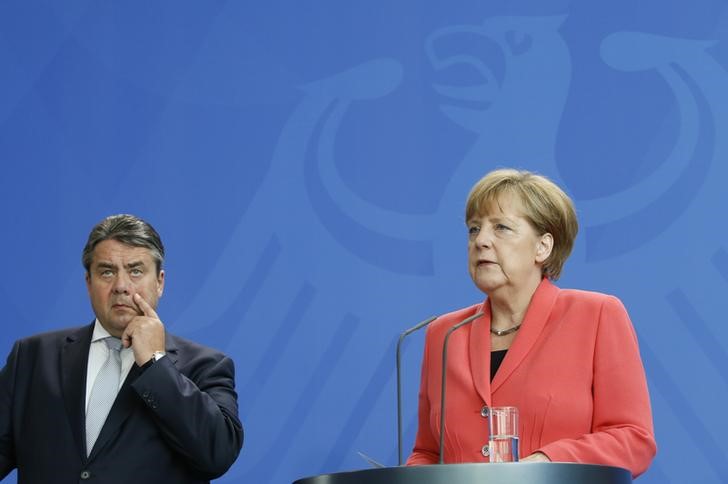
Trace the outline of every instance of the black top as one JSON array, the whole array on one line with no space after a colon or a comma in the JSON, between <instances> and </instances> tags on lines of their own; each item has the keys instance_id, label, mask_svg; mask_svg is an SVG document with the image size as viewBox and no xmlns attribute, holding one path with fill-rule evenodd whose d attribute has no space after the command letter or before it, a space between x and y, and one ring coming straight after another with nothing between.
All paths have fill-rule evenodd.
<instances>
[{"instance_id":1,"label":"black top","mask_svg":"<svg viewBox=\"0 0 728 484\"><path fill-rule=\"evenodd\" d=\"M490 377L491 383L507 352L507 348L506 350L491 351Z\"/></svg>"}]
</instances>

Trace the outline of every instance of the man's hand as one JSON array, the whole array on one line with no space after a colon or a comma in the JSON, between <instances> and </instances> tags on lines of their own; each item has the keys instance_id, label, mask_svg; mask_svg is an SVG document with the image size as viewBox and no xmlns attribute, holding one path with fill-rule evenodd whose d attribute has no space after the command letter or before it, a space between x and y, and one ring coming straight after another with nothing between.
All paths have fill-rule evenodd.
<instances>
[{"instance_id":1,"label":"man's hand","mask_svg":"<svg viewBox=\"0 0 728 484\"><path fill-rule=\"evenodd\" d=\"M133 299L142 314L134 317L128 324L121 337L122 343L125 348L132 347L136 364L140 367L151 360L155 351L165 351L165 333L164 326L155 311L143 297L135 292Z\"/></svg>"}]
</instances>

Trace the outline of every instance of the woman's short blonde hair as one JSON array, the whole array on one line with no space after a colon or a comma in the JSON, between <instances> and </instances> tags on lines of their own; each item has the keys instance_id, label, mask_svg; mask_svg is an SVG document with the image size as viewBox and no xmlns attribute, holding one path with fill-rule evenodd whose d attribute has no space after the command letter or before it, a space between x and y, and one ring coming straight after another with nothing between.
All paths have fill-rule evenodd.
<instances>
[{"instance_id":1,"label":"woman's short blonde hair","mask_svg":"<svg viewBox=\"0 0 728 484\"><path fill-rule=\"evenodd\" d=\"M485 215L492 204L496 204L505 193L514 196L521 202L525 212L523 215L540 235L550 233L554 239L552 253L543 264L543 275L555 281L559 277L564 264L571 252L579 228L573 203L565 192L549 179L536 173L511 169L499 169L489 173L476 183L469 194L466 206L466 223L477 217Z\"/></svg>"}]
</instances>

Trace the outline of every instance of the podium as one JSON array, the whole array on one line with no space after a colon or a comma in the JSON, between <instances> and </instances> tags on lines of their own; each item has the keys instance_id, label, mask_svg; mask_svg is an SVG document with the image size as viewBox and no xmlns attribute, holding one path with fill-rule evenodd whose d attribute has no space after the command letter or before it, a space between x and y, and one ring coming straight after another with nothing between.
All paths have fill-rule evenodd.
<instances>
[{"instance_id":1,"label":"podium","mask_svg":"<svg viewBox=\"0 0 728 484\"><path fill-rule=\"evenodd\" d=\"M632 479L629 470L616 467L586 464L564 463L524 463L484 463L389 467L321 475L296 480L293 484L632 484Z\"/></svg>"}]
</instances>

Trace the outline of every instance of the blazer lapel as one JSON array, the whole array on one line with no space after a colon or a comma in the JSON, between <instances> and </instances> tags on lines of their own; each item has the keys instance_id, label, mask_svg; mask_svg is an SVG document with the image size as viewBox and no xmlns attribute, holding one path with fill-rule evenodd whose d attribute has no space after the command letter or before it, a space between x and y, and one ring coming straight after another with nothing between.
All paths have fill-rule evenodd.
<instances>
[{"instance_id":1,"label":"blazer lapel","mask_svg":"<svg viewBox=\"0 0 728 484\"><path fill-rule=\"evenodd\" d=\"M177 341L175 337L169 333L165 333L165 349L166 357L170 358L171 363L175 366L179 358Z\"/></svg>"},{"instance_id":2,"label":"blazer lapel","mask_svg":"<svg viewBox=\"0 0 728 484\"><path fill-rule=\"evenodd\" d=\"M536 343L547 322L559 292L558 288L545 278L541 282L533 296L528 308L521 327L517 336L514 340L491 384L491 392L495 392L521 363Z\"/></svg>"},{"instance_id":3,"label":"blazer lapel","mask_svg":"<svg viewBox=\"0 0 728 484\"><path fill-rule=\"evenodd\" d=\"M133 364L112 406L91 452L88 460L92 460L106 444L116 433L121 425L128 417L140 400L131 386L131 385L142 372L141 368L135 364Z\"/></svg>"},{"instance_id":4,"label":"blazer lapel","mask_svg":"<svg viewBox=\"0 0 728 484\"><path fill-rule=\"evenodd\" d=\"M473 382L477 392L487 405L491 406L490 362L490 336L491 313L490 305L487 301L477 308L475 312L483 311L483 316L473 321L470 333L469 349L471 373L473 377Z\"/></svg>"},{"instance_id":5,"label":"blazer lapel","mask_svg":"<svg viewBox=\"0 0 728 484\"><path fill-rule=\"evenodd\" d=\"M93 328L93 324L68 335L61 351L60 369L63 392L63 397L74 440L80 455L85 462L86 457L85 446L85 408L86 380L88 356Z\"/></svg>"},{"instance_id":6,"label":"blazer lapel","mask_svg":"<svg viewBox=\"0 0 728 484\"><path fill-rule=\"evenodd\" d=\"M140 404L141 400L131 385L143 372L141 368L135 363L134 363L120 389L104 424L89 456L89 460L93 459L113 436L117 433L119 428L122 424ZM175 341L167 332L166 338L165 352L173 364L176 364L178 350Z\"/></svg>"}]
</instances>

